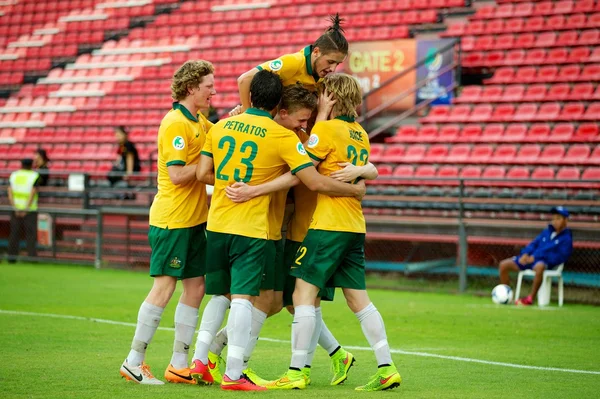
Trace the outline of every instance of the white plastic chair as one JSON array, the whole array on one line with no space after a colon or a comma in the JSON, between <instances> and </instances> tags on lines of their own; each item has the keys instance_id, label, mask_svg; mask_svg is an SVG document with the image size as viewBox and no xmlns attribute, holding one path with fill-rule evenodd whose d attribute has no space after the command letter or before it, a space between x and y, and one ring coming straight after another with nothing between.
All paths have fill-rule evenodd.
<instances>
[{"instance_id":1,"label":"white plastic chair","mask_svg":"<svg viewBox=\"0 0 600 399\"><path fill-rule=\"evenodd\" d=\"M564 283L562 275L564 264L561 264L553 270L544 270L542 284L537 295L538 307L547 306L550 302L552 279L557 276L558 280L558 306L562 308L564 296ZM523 276L535 276L535 271L530 270L519 271L517 285L515 295L515 300L519 298Z\"/></svg>"}]
</instances>

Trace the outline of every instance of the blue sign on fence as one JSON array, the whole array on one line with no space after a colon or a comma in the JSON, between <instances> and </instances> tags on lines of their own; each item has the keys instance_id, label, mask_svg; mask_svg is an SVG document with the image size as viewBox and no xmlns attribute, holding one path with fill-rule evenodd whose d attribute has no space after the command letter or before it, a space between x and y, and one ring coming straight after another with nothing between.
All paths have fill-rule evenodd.
<instances>
[{"instance_id":1,"label":"blue sign on fence","mask_svg":"<svg viewBox=\"0 0 600 399\"><path fill-rule=\"evenodd\" d=\"M417 83L425 79L429 79L429 81L417 90L416 103L427 100L436 99L430 104L450 104L453 96L453 92L445 89L454 83L454 70L450 70L438 76L439 71L450 65L453 61L454 54L454 50L450 49L442 53L435 53L439 49L450 44L453 39L442 39L438 40L417 40L417 62L426 58L426 63L417 69Z\"/></svg>"}]
</instances>

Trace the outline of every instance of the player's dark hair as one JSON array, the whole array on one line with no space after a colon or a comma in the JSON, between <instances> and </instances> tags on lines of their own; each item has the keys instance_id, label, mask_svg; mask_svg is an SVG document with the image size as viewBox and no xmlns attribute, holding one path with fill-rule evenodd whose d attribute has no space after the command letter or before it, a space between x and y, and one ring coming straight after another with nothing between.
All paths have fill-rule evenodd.
<instances>
[{"instance_id":1,"label":"player's dark hair","mask_svg":"<svg viewBox=\"0 0 600 399\"><path fill-rule=\"evenodd\" d=\"M334 52L339 52L343 54L348 54L348 42L343 34L344 30L341 26L341 24L344 20L336 13L334 16L330 16L331 26L314 42L313 47L318 47L323 54Z\"/></svg>"},{"instance_id":2,"label":"player's dark hair","mask_svg":"<svg viewBox=\"0 0 600 399\"><path fill-rule=\"evenodd\" d=\"M292 113L300 109L304 109L305 108L314 111L317 107L317 98L314 93L299 84L284 87L281 100L280 109L286 109L288 113Z\"/></svg>"},{"instance_id":3,"label":"player's dark hair","mask_svg":"<svg viewBox=\"0 0 600 399\"><path fill-rule=\"evenodd\" d=\"M126 136L128 136L128 132L126 128L124 128L126 127L122 125L115 128L117 129L114 130L120 131L122 133Z\"/></svg>"},{"instance_id":4,"label":"player's dark hair","mask_svg":"<svg viewBox=\"0 0 600 399\"><path fill-rule=\"evenodd\" d=\"M279 105L282 95L283 89L283 85L279 76L272 72L266 70L262 70L254 75L250 85L250 99L253 107L268 111L271 111Z\"/></svg>"}]
</instances>

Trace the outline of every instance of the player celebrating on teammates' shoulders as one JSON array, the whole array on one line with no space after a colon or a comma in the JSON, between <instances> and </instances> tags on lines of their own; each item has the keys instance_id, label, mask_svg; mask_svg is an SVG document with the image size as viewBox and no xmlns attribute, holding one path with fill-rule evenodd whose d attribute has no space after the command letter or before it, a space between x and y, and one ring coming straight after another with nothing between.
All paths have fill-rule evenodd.
<instances>
[{"instance_id":1,"label":"player celebrating on teammates' shoulders","mask_svg":"<svg viewBox=\"0 0 600 399\"><path fill-rule=\"evenodd\" d=\"M380 314L371 302L366 292L364 243L366 227L360 201L352 198L342 198L319 194L309 231L297 253L295 263L289 273L297 278L293 298L295 314L292 330L293 344L290 368L284 376L273 382L272 387L282 389L305 388L306 384L302 368L306 363L306 357L316 325L315 303L319 290L328 284L342 288L348 304L359 320L364 334L374 351L378 364L378 371L366 384L355 389L362 391L374 391L392 388L401 384L401 378L393 363L383 321ZM356 121L356 108L361 104L361 90L356 79L346 74L331 74L324 79L324 87L329 93L333 93L337 101L331 115L335 119L315 124L308 142L307 151L318 166L319 171L326 176L338 171L341 162L350 162L355 165L365 165L368 161L370 146L367 133Z\"/></svg>"},{"instance_id":2,"label":"player celebrating on teammates' shoulders","mask_svg":"<svg viewBox=\"0 0 600 399\"><path fill-rule=\"evenodd\" d=\"M254 75L261 70L269 70L280 76L284 86L294 85L298 83L315 92L317 82L329 74L334 72L338 65L342 63L348 54L348 43L343 34L342 19L337 14L330 17L332 25L311 45L307 46L299 52L284 55L274 60L266 62L242 74L238 79L238 85L243 111L250 106L250 83Z\"/></svg>"},{"instance_id":3,"label":"player celebrating on teammates' shoulders","mask_svg":"<svg viewBox=\"0 0 600 399\"><path fill-rule=\"evenodd\" d=\"M273 121L272 116L280 101L283 87L278 76L268 71L260 71L253 79L250 92L252 105L245 113L219 122L213 127L208 135L196 173L199 180L215 185L208 221L207 233L208 247L207 293L213 295L202 315L193 362L192 376L200 382L212 383L213 379L207 367L209 346L223 321L226 310L231 305L227 326L229 343L226 370L221 383L222 390L265 390L255 385L243 374L243 357L249 340L252 320L252 302L259 292L265 261L266 247L269 236L268 214L270 198L264 195L242 204L234 203L226 197L225 187L236 181L254 184L267 182L284 173L287 167L311 189L333 195L362 197L365 188L339 182L321 175L317 172L296 135Z\"/></svg>"},{"instance_id":4,"label":"player celebrating on teammates' shoulders","mask_svg":"<svg viewBox=\"0 0 600 399\"><path fill-rule=\"evenodd\" d=\"M175 312L175 338L172 359L165 373L165 379L170 382L195 384L188 366L188 352L198 321L198 309L204 295L205 256L206 246L205 230L208 212L206 189L204 183L197 181L195 173L207 132L212 125L199 112L199 108L208 107L211 97L216 94L214 86L214 70L211 63L202 60L185 62L174 74L171 87L174 102L173 107L162 120L158 134L158 190L150 210L149 242L152 250L150 262L150 274L154 279L153 287L139 309L137 325L130 352L120 369L121 376L141 384L164 384L153 376L144 361L146 349L153 337L159 324L164 309L174 293L178 279L183 282L183 291Z\"/></svg>"}]
</instances>

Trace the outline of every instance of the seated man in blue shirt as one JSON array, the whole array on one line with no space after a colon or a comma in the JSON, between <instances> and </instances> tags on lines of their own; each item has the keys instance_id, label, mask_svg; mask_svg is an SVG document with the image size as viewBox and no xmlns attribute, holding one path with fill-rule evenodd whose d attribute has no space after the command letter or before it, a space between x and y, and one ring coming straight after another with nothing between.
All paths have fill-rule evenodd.
<instances>
[{"instance_id":1,"label":"seated man in blue shirt","mask_svg":"<svg viewBox=\"0 0 600 399\"><path fill-rule=\"evenodd\" d=\"M532 305L533 301L542 283L543 277L543 272L547 269L552 269L567 261L571 254L573 247L571 230L567 228L567 221L570 214L566 208L560 206L551 209L552 221L531 243L521 250L521 255L503 260L499 265L500 280L502 284L509 284L510 280L509 275L509 271L531 270L535 271L532 290L529 296L515 301L515 305Z\"/></svg>"}]
</instances>

